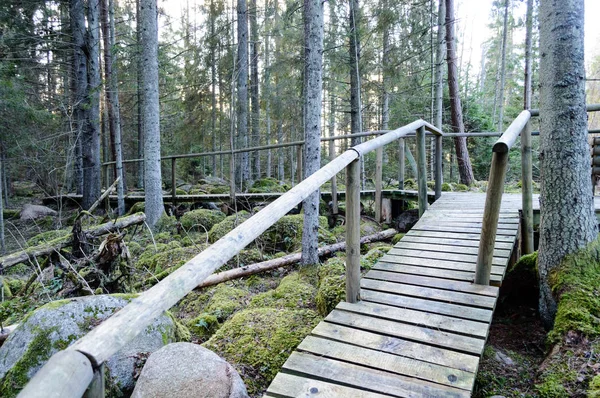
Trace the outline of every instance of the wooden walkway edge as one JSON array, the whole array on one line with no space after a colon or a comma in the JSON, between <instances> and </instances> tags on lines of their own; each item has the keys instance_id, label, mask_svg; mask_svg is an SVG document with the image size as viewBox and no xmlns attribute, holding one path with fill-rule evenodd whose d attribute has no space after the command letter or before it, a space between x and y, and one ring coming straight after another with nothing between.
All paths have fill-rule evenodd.
<instances>
[{"instance_id":1,"label":"wooden walkway edge","mask_svg":"<svg viewBox=\"0 0 600 398\"><path fill-rule=\"evenodd\" d=\"M305 339L288 359L267 390L266 397L470 397L500 288L496 286L473 285L473 280L485 198L485 194L445 193L430 208L413 228L361 280L361 301L355 304L341 302ZM493 284L500 285L511 257L519 231L520 196L506 194L502 202L501 217L495 247L491 279Z\"/></svg>"}]
</instances>

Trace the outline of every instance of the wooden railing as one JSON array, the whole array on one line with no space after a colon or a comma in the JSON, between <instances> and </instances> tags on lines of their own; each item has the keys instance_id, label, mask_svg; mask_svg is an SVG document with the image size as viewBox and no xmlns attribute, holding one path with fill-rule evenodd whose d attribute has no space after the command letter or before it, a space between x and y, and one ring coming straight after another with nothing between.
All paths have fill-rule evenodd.
<instances>
[{"instance_id":1,"label":"wooden railing","mask_svg":"<svg viewBox=\"0 0 600 398\"><path fill-rule=\"evenodd\" d=\"M421 119L349 149L316 172L189 261L156 285L143 293L65 350L55 353L18 395L22 398L43 397L80 398L85 392L87 397L95 398L104 396L103 364L112 356L133 339L159 316L178 302L216 270L232 258L303 200L346 167L347 182L346 237L346 301L355 302L360 299L360 190L359 186L361 163L364 155L385 145L407 136L416 131L417 143L418 180L420 213L427 208L427 192L425 168L425 136L427 131L435 135L441 147L441 131ZM436 168L437 184L441 185L441 160Z\"/></svg>"}]
</instances>

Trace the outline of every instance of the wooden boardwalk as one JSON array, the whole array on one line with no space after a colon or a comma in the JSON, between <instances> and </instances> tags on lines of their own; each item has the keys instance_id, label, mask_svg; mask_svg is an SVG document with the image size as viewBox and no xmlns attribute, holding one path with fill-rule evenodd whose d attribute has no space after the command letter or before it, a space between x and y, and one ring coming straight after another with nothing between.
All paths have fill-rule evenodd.
<instances>
[{"instance_id":1,"label":"wooden boardwalk","mask_svg":"<svg viewBox=\"0 0 600 398\"><path fill-rule=\"evenodd\" d=\"M361 302L354 304L342 302L305 339L287 361L268 389L264 397L467 397L471 394L499 291L499 287L474 285L473 281L485 198L485 194L445 193L430 208L413 228L361 280ZM504 195L503 199L492 267L492 283L499 285L504 277L519 231L520 195Z\"/></svg>"}]
</instances>

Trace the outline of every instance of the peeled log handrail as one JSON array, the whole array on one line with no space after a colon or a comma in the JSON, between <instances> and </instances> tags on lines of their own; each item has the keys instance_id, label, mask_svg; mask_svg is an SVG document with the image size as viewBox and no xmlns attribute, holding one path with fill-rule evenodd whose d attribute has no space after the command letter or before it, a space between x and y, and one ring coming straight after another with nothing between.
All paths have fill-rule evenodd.
<instances>
[{"instance_id":1,"label":"peeled log handrail","mask_svg":"<svg viewBox=\"0 0 600 398\"><path fill-rule=\"evenodd\" d=\"M525 110L515 119L500 138L494 145L483 217L476 267L475 278L474 283L484 285L489 285L492 262L497 230L499 216L504 188L505 177L509 154L510 149L515 142L517 137L524 131L529 132L526 127L531 117L531 113ZM530 162L528 167L532 167Z\"/></svg>"},{"instance_id":2,"label":"peeled log handrail","mask_svg":"<svg viewBox=\"0 0 600 398\"><path fill-rule=\"evenodd\" d=\"M95 370L125 345L132 340L159 316L178 302L215 271L232 258L298 204L344 168L370 151L407 135L422 127L439 136L443 133L421 119L377 138L349 149L294 187L289 191L190 260L156 285L141 294L120 310L73 344L65 351L77 351L85 355ZM49 362L32 378L24 390L19 394L20 398L38 396L42 392L48 397L58 397L49 386L55 382L50 378L53 373L49 366L62 366L55 356L64 355L62 351L53 356ZM67 380L76 392L89 384L90 378L86 376L79 379L56 378L56 387L64 387ZM347 239L347 250L357 250L351 244ZM355 280L347 283L356 284Z\"/></svg>"}]
</instances>

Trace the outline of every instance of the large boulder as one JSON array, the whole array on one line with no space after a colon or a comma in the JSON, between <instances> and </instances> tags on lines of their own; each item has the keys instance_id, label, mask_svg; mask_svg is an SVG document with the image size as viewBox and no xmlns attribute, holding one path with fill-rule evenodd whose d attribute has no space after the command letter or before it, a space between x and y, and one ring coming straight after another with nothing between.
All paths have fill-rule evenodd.
<instances>
[{"instance_id":1,"label":"large boulder","mask_svg":"<svg viewBox=\"0 0 600 398\"><path fill-rule=\"evenodd\" d=\"M66 348L125 305L134 297L122 295L98 295L51 302L31 313L8 338L0 349L0 397L15 397L26 383L47 361L55 353ZM170 316L163 314L150 325L137 337L107 361L107 388L110 396L117 396L132 390L134 386L134 373L140 359L169 343L177 341L179 329Z\"/></svg>"},{"instance_id":2,"label":"large boulder","mask_svg":"<svg viewBox=\"0 0 600 398\"><path fill-rule=\"evenodd\" d=\"M165 398L169 397L188 398L241 398L248 397L245 385L236 370L227 362L211 351L201 346L190 343L176 343L165 346L151 355L143 368L132 395L132 398Z\"/></svg>"},{"instance_id":3,"label":"large boulder","mask_svg":"<svg viewBox=\"0 0 600 398\"><path fill-rule=\"evenodd\" d=\"M44 217L49 216L56 216L58 212L45 206L28 204L25 204L22 209L20 215L20 220L33 220Z\"/></svg>"}]
</instances>

